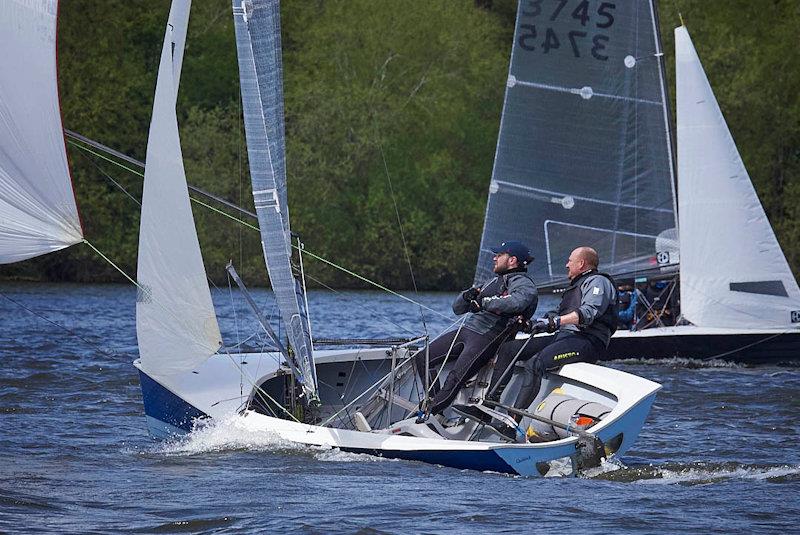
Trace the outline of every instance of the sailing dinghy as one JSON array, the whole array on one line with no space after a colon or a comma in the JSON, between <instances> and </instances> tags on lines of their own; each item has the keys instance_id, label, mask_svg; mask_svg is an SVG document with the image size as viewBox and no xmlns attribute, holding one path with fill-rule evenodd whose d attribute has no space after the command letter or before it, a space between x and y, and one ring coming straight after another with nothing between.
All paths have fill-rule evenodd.
<instances>
[{"instance_id":1,"label":"sailing dinghy","mask_svg":"<svg viewBox=\"0 0 800 535\"><path fill-rule=\"evenodd\" d=\"M222 341L210 296L188 199L175 111L190 5L188 0L173 0L162 51L148 145L138 259L137 332L141 356L137 360L148 427L155 437L189 432L198 420L238 414L251 426L298 443L466 468L524 475L549 475L556 459L567 459L574 469L595 464L601 456L622 455L636 439L660 385L617 370L585 364L569 365L546 377L539 398L521 412L520 433L507 438L501 424L510 420L502 411L487 412L489 421L449 410L443 418L417 424L413 415L422 388L409 365L422 340L389 348L362 350L313 351L303 289L292 275L289 261L291 246L285 187L279 10L277 1L233 2L252 179L267 266L288 332L288 348L263 324L278 349L274 352L243 354L221 352ZM0 73L0 145L0 214L0 261L16 262L84 241L68 170L56 83L55 45L57 1L9 1L0 7L0 42L5 50L26 52L5 55ZM457 403L485 396L485 382L478 378L466 386ZM528 41L519 22L515 41ZM505 392L514 395L514 381ZM39 59L17 64L32 55Z\"/></svg>"},{"instance_id":2,"label":"sailing dinghy","mask_svg":"<svg viewBox=\"0 0 800 535\"><path fill-rule=\"evenodd\" d=\"M424 388L413 372L412 359L425 340L416 340L396 347L365 350L314 351L312 344L303 288L295 279L290 262L292 244L286 203L279 3L275 0L233 1L245 127L254 196L267 268L287 332L287 348L253 307L276 347L275 352L236 354L219 351L221 341L203 269L183 171L175 105L190 4L188 0L173 0L161 57L149 139L140 235L137 323L141 357L133 363L139 369L145 412L151 434L162 437L191 431L198 420L239 414L248 427L296 443L464 468L532 476L549 474L555 460L566 459L574 471L597 464L602 457L624 454L636 438L661 385L614 369L587 364L569 365L547 376L539 397L523 411L518 427L503 411L486 408L487 420L448 410L443 417L417 423L415 409ZM459 402L486 395L486 383L478 378L461 391ZM508 437L502 431L503 422L519 431ZM249 295L231 265L230 274ZM513 395L513 380L505 395Z\"/></svg>"}]
</instances>

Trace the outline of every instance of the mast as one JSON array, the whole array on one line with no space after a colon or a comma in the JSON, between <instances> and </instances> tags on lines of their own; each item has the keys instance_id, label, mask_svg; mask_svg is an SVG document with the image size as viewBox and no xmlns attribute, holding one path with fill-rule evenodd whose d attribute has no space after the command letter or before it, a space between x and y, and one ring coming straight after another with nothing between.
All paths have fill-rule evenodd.
<instances>
[{"instance_id":1,"label":"mast","mask_svg":"<svg viewBox=\"0 0 800 535\"><path fill-rule=\"evenodd\" d=\"M233 0L232 6L236 33L242 101L249 162L255 207L259 223L263 251L270 280L286 331L294 361L295 379L301 384L308 403L318 403L317 380L308 325L303 308L302 288L293 275L291 263L291 238L286 191L285 150L280 22L280 4L278 0Z\"/></svg>"},{"instance_id":2,"label":"mast","mask_svg":"<svg viewBox=\"0 0 800 535\"><path fill-rule=\"evenodd\" d=\"M678 219L679 208L677 200L677 157L675 133L674 130L675 122L671 112L669 87L667 83L666 68L666 63L664 60L663 43L661 38L660 23L656 1L658 0L651 0L651 9L653 24L657 60L660 66L660 75L662 95L662 99L665 104L664 109L666 129L666 133L668 140L668 148L670 152L670 163L671 167L674 209L676 220L676 229L678 224L677 217Z\"/></svg>"}]
</instances>

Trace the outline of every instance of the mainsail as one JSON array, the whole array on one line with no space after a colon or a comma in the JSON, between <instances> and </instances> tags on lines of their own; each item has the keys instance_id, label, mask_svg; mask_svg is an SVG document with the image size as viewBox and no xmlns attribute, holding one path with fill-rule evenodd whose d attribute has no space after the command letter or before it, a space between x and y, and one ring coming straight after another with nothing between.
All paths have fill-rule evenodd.
<instances>
[{"instance_id":1,"label":"mainsail","mask_svg":"<svg viewBox=\"0 0 800 535\"><path fill-rule=\"evenodd\" d=\"M167 376L195 368L218 350L222 343L206 277L191 209L183 163L175 108L184 45L189 15L190 0L173 0L161 56L148 141L140 229L137 276L140 287L137 303L137 334L142 367L150 376Z\"/></svg>"},{"instance_id":2,"label":"mainsail","mask_svg":"<svg viewBox=\"0 0 800 535\"><path fill-rule=\"evenodd\" d=\"M683 317L695 324L710 327L740 328L755 325L762 327L785 327L800 324L800 291L755 191L709 83L686 28L680 27L675 29L678 133L678 168L680 212L681 283L681 304Z\"/></svg>"},{"instance_id":3,"label":"mainsail","mask_svg":"<svg viewBox=\"0 0 800 535\"><path fill-rule=\"evenodd\" d=\"M56 40L57 0L15 0L0 2L0 126L0 264L16 262L58 250L82 241L83 236L69 172L60 111L56 71Z\"/></svg>"},{"instance_id":4,"label":"mainsail","mask_svg":"<svg viewBox=\"0 0 800 535\"><path fill-rule=\"evenodd\" d=\"M502 117L476 274L476 283L490 277L492 265L490 247L508 239L527 242L536 259L529 271L538 285L554 285L566 280L564 264L573 247L589 244L599 252L602 268L613 274L641 274L675 263L677 255L657 249L674 241L676 224L673 162L661 52L655 12L651 0L630 0L623 2L568 0L554 2L520 1Z\"/></svg>"},{"instance_id":5,"label":"mainsail","mask_svg":"<svg viewBox=\"0 0 800 535\"><path fill-rule=\"evenodd\" d=\"M291 239L286 191L285 153L280 22L280 5L278 0L232 0L236 35L243 111L254 200L260 228L263 251L271 283L293 353L293 369L309 400L317 399L317 383L308 324L302 309L302 300L291 266Z\"/></svg>"}]
</instances>

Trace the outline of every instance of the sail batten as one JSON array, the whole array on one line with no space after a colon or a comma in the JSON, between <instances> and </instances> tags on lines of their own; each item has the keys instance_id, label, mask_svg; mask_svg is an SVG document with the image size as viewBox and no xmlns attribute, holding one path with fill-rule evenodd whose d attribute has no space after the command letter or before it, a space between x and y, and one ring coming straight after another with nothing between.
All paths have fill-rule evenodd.
<instances>
[{"instance_id":1,"label":"sail batten","mask_svg":"<svg viewBox=\"0 0 800 535\"><path fill-rule=\"evenodd\" d=\"M293 274L291 263L291 238L286 190L284 123L280 26L280 5L278 0L233 0L233 11L236 35L243 111L254 202L258 219L264 256L271 284L293 354L295 375L309 400L318 399L317 383L308 324L303 305L304 301L301 287Z\"/></svg>"},{"instance_id":2,"label":"sail batten","mask_svg":"<svg viewBox=\"0 0 800 535\"><path fill-rule=\"evenodd\" d=\"M573 87L557 86L525 81L515 80L511 85L519 85L532 88L570 94L579 96L588 95L585 87ZM589 98L603 98L614 99L658 106L659 108L663 106L663 101L658 101L627 96L605 93L600 93L592 91Z\"/></svg>"},{"instance_id":3,"label":"sail batten","mask_svg":"<svg viewBox=\"0 0 800 535\"><path fill-rule=\"evenodd\" d=\"M57 83L56 38L57 0L18 0L10 2L0 2L0 150L0 264L12 263L56 251L82 241L83 235L69 170L63 133Z\"/></svg>"},{"instance_id":4,"label":"sail batten","mask_svg":"<svg viewBox=\"0 0 800 535\"><path fill-rule=\"evenodd\" d=\"M137 301L137 333L142 369L152 376L163 377L194 369L216 352L222 343L203 263L191 209L184 169L175 107L179 82L180 68L189 16L190 0L173 0L160 62L148 142L141 215L137 275L139 290Z\"/></svg>"},{"instance_id":5,"label":"sail batten","mask_svg":"<svg viewBox=\"0 0 800 535\"><path fill-rule=\"evenodd\" d=\"M680 212L681 282L681 312L688 321L704 327L739 328L753 324L764 327L800 327L800 290L760 202L704 71L686 27L675 29L678 129L678 168Z\"/></svg>"},{"instance_id":6,"label":"sail batten","mask_svg":"<svg viewBox=\"0 0 800 535\"><path fill-rule=\"evenodd\" d=\"M598 250L603 269L613 274L646 274L675 263L678 255L659 254L658 245L668 242L663 238L677 228L670 132L667 123L667 102L662 73L661 53L651 0L634 0L623 3L581 4L582 9L558 9L558 4L519 2L511 59L475 281L483 281L491 275L492 261L491 247L509 239L527 242L536 260L528 269L538 285L551 286L566 282L564 264L572 248L586 244Z\"/></svg>"}]
</instances>

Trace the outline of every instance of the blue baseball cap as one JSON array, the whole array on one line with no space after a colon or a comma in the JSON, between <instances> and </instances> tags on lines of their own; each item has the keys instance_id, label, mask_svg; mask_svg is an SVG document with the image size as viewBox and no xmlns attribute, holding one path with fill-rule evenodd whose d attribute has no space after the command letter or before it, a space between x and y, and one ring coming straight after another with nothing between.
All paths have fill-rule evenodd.
<instances>
[{"instance_id":1,"label":"blue baseball cap","mask_svg":"<svg viewBox=\"0 0 800 535\"><path fill-rule=\"evenodd\" d=\"M517 258L521 265L527 265L535 259L531 255L528 246L521 242L517 241L506 241L497 247L493 247L490 249L493 253L498 254L506 253Z\"/></svg>"}]
</instances>

